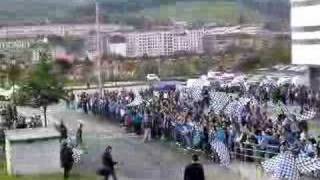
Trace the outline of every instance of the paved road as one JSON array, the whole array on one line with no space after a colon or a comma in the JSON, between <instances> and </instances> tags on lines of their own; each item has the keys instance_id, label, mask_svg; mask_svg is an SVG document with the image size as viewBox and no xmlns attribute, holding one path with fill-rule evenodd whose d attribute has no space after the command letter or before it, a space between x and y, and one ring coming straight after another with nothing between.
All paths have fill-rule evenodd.
<instances>
[{"instance_id":1,"label":"paved road","mask_svg":"<svg viewBox=\"0 0 320 180\"><path fill-rule=\"evenodd\" d=\"M120 180L176 180L183 179L183 167L190 162L191 153L178 148L173 144L158 141L146 144L142 143L141 138L135 135L125 133L124 130L119 127L117 123L89 115L85 115L81 112L77 112L65 109L64 105L56 105L49 108L48 112L51 126L53 123L53 119L58 120L63 119L71 132L71 134L74 134L79 120L84 121L84 140L88 149L88 154L83 155L81 163L76 166L74 173L78 173L93 174L101 165L101 156L106 145L111 145L113 148L114 159L121 163L116 170ZM205 165L207 179L249 179L247 178L241 178L237 168L232 168L232 170L225 169L202 158L202 160ZM252 174L249 173L250 179L255 179L255 167L250 165ZM31 113L33 112L37 112L38 110L27 108L22 108L21 110L26 110ZM243 167L249 167L246 165L240 165ZM239 165L235 165L235 167L240 167Z\"/></svg>"},{"instance_id":2,"label":"paved road","mask_svg":"<svg viewBox=\"0 0 320 180\"><path fill-rule=\"evenodd\" d=\"M146 89L150 86L146 85L136 85L132 86L122 86L121 88L117 87L112 87L104 88L105 90L112 91L119 90L123 89L128 91L131 90L135 92L140 92L138 91ZM75 90L73 91L77 94L82 92L93 93L98 92L98 90L96 89L91 89L87 90L79 89L80 90Z\"/></svg>"}]
</instances>

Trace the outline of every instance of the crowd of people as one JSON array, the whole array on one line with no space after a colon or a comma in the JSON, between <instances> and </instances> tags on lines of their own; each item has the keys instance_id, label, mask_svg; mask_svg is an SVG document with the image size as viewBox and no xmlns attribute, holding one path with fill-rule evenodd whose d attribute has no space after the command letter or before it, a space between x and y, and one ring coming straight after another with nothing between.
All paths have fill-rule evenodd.
<instances>
[{"instance_id":1,"label":"crowd of people","mask_svg":"<svg viewBox=\"0 0 320 180\"><path fill-rule=\"evenodd\" d=\"M97 93L91 94L84 92L77 95L71 93L69 104L71 108L79 109L86 113L90 112L95 115L103 116L109 119L117 120L129 132L134 132L140 135L144 134L143 141L162 139L175 141L178 144L187 149L199 149L211 154L212 152L212 142L216 140L223 142L234 156L248 161L261 160L272 157L282 151L290 150L297 154L302 152L311 157L320 157L320 137L312 136L309 131L308 126L308 118L314 118L319 111L320 103L320 92L311 90L309 88L302 86L297 87L293 85L276 86L268 84L247 86L241 86L237 87L219 86L206 87L201 89L200 98L195 98L192 91L196 88L191 88L191 92L183 89L156 91L152 89L145 90L135 94L134 92L125 90L117 91L105 91L102 97ZM212 104L221 103L216 99L212 98L211 93L221 92L229 97L223 109L216 111L212 109ZM233 102L240 102L240 99L247 99L236 112L227 113L223 110ZM291 106L300 107L298 112L290 112L285 108ZM271 104L280 108L280 112L269 112ZM312 114L312 117L307 116L308 112Z\"/></svg>"}]
</instances>

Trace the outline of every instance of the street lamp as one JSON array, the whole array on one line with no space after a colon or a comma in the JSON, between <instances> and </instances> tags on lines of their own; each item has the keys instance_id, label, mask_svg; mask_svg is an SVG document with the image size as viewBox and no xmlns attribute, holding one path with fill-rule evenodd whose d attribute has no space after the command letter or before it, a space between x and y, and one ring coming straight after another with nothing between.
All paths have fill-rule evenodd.
<instances>
[{"instance_id":1,"label":"street lamp","mask_svg":"<svg viewBox=\"0 0 320 180\"><path fill-rule=\"evenodd\" d=\"M10 59L10 68L9 72L10 70L9 74L10 72L12 77L13 73L15 73L14 70L16 67L17 69L16 62L16 61L14 57L12 56ZM12 84L12 99L14 105L16 103L15 98L15 78L12 78L11 76Z\"/></svg>"},{"instance_id":2,"label":"street lamp","mask_svg":"<svg viewBox=\"0 0 320 180\"><path fill-rule=\"evenodd\" d=\"M103 89L101 73L101 57L102 59L101 50L100 33L100 20L99 5L97 1L98 0L95 0L95 7L96 25L96 46L98 53L97 59L98 73L98 83L99 93L101 97L102 95L102 89Z\"/></svg>"}]
</instances>

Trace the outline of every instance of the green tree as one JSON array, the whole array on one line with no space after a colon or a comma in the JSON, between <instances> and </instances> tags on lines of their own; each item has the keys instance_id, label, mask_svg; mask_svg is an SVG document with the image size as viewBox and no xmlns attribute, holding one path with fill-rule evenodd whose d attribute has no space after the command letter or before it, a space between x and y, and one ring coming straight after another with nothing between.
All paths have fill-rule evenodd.
<instances>
[{"instance_id":1,"label":"green tree","mask_svg":"<svg viewBox=\"0 0 320 180\"><path fill-rule=\"evenodd\" d=\"M21 90L27 94L28 99L32 101L39 107L43 108L45 127L47 127L47 109L49 105L54 103L58 103L59 100L64 98L66 93L63 87L63 83L59 77L57 71L54 70L54 66L50 58L44 55L39 62L31 72L29 76Z\"/></svg>"}]
</instances>

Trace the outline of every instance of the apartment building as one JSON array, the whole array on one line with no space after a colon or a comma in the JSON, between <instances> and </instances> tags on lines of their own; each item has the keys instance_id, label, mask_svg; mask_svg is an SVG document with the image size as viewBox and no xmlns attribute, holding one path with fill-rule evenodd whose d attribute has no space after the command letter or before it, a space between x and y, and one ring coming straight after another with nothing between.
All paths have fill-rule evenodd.
<instances>
[{"instance_id":1,"label":"apartment building","mask_svg":"<svg viewBox=\"0 0 320 180\"><path fill-rule=\"evenodd\" d=\"M319 90L320 86L320 13L320 1L316 0L291 0L291 28L292 32L291 36L292 42L292 64L303 64L309 66L308 76L306 78L309 83L314 90Z\"/></svg>"},{"instance_id":2,"label":"apartment building","mask_svg":"<svg viewBox=\"0 0 320 180\"><path fill-rule=\"evenodd\" d=\"M226 48L235 44L239 46L248 47L258 47L262 48L268 46L260 43L253 37L260 36L260 33L263 32L261 28L256 26L241 27L239 26L235 26L231 27L217 27L209 29L193 29L177 28L173 30L140 32L134 31L136 32L119 33L121 32L107 33L101 36L101 41L102 53L107 53L115 55L120 55L128 57L140 57L147 56L151 57L162 56L170 56L182 52L199 54L210 51L215 52L219 52L225 50ZM87 37L87 48L89 52L96 52L96 35L92 34ZM109 39L115 36L122 37L122 42L112 43ZM273 33L266 32L265 34L271 34Z\"/></svg>"},{"instance_id":3,"label":"apartment building","mask_svg":"<svg viewBox=\"0 0 320 180\"><path fill-rule=\"evenodd\" d=\"M163 31L141 32L135 32L126 34L127 44L127 56L131 57L152 56L168 56L172 55L177 52L182 51L197 53L203 53L202 43L202 39L204 35L204 29L199 29L195 30Z\"/></svg>"},{"instance_id":4,"label":"apartment building","mask_svg":"<svg viewBox=\"0 0 320 180\"><path fill-rule=\"evenodd\" d=\"M320 1L310 0L291 0L291 17L292 39L292 63L297 64L320 65L320 12Z\"/></svg>"},{"instance_id":5,"label":"apartment building","mask_svg":"<svg viewBox=\"0 0 320 180\"><path fill-rule=\"evenodd\" d=\"M95 31L95 25L93 24L48 24L50 25L46 25L24 26L13 26L5 27L7 26L0 27L0 38L31 38L41 36L48 36L52 35L61 36L69 35L76 36L82 36L87 34L92 31ZM117 31L121 29L132 29L132 27L126 26L127 27L117 25L107 24L101 24L100 27L100 31L103 32L110 32Z\"/></svg>"}]
</instances>

